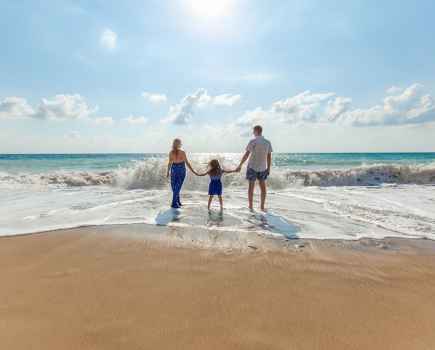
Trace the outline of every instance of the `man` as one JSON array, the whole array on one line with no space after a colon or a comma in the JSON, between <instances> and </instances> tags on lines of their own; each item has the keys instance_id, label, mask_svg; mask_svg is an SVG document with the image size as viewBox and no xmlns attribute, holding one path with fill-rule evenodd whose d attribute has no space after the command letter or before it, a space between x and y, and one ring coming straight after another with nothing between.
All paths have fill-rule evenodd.
<instances>
[{"instance_id":1,"label":"man","mask_svg":"<svg viewBox=\"0 0 435 350\"><path fill-rule=\"evenodd\" d=\"M270 142L262 136L262 128L260 125L256 125L253 129L253 133L255 138L250 141L246 147L246 151L236 171L240 171L242 166L249 157L246 175L246 177L249 182L248 196L249 204L249 209L253 211L253 197L255 185L255 181L258 180L259 182L261 193L261 210L265 211L266 189L266 180L269 174L270 174L272 146Z\"/></svg>"}]
</instances>

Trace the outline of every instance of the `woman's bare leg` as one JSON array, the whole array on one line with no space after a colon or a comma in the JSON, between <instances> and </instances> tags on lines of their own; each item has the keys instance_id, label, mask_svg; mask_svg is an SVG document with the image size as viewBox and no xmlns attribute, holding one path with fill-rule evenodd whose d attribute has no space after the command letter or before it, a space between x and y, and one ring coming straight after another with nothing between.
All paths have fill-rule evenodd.
<instances>
[{"instance_id":1,"label":"woman's bare leg","mask_svg":"<svg viewBox=\"0 0 435 350\"><path fill-rule=\"evenodd\" d=\"M213 196L211 195L209 196L208 205L208 210L210 210L211 205L213 198Z\"/></svg>"},{"instance_id":2,"label":"woman's bare leg","mask_svg":"<svg viewBox=\"0 0 435 350\"><path fill-rule=\"evenodd\" d=\"M220 205L220 210L223 211L223 199L221 195L218 196Z\"/></svg>"}]
</instances>

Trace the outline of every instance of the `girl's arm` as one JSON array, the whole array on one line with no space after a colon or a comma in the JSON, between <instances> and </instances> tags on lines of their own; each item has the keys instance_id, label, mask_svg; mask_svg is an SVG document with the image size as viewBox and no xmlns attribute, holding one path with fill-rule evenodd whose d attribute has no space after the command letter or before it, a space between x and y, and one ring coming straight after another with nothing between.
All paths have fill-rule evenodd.
<instances>
[{"instance_id":1,"label":"girl's arm","mask_svg":"<svg viewBox=\"0 0 435 350\"><path fill-rule=\"evenodd\" d=\"M171 155L172 152L170 152L168 156L168 160L167 171L166 177L168 178L170 173L170 169L172 165L173 161Z\"/></svg>"},{"instance_id":2,"label":"girl's arm","mask_svg":"<svg viewBox=\"0 0 435 350\"><path fill-rule=\"evenodd\" d=\"M203 173L196 173L197 176L205 176L209 174L208 170L207 172Z\"/></svg>"},{"instance_id":3,"label":"girl's arm","mask_svg":"<svg viewBox=\"0 0 435 350\"><path fill-rule=\"evenodd\" d=\"M222 173L226 173L226 174L238 172L238 169L233 169L235 170L222 170Z\"/></svg>"}]
</instances>

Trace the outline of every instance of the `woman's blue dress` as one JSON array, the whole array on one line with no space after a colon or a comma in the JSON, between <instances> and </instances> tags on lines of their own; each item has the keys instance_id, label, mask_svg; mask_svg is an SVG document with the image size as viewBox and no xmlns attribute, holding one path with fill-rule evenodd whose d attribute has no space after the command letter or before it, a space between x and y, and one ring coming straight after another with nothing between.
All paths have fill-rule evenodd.
<instances>
[{"instance_id":1,"label":"woman's blue dress","mask_svg":"<svg viewBox=\"0 0 435 350\"><path fill-rule=\"evenodd\" d=\"M171 170L171 186L173 193L173 197L171 207L174 208L180 208L181 206L180 197L180 193L186 174L186 169L185 162L181 162L179 163L172 163Z\"/></svg>"}]
</instances>

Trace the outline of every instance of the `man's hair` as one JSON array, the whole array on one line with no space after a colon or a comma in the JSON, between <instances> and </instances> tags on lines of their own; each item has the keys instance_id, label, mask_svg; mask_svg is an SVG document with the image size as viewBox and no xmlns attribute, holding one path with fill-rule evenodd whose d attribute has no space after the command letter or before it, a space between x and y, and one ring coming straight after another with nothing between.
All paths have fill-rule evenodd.
<instances>
[{"instance_id":1,"label":"man's hair","mask_svg":"<svg viewBox=\"0 0 435 350\"><path fill-rule=\"evenodd\" d=\"M262 126L258 125L257 125L253 127L254 132L255 132L260 135L261 135L263 130Z\"/></svg>"}]
</instances>

